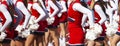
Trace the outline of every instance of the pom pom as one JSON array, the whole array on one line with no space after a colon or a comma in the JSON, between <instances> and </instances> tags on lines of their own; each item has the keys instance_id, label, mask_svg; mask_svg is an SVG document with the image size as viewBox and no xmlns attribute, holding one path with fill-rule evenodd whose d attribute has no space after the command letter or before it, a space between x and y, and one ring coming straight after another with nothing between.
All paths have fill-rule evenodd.
<instances>
[{"instance_id":1,"label":"pom pom","mask_svg":"<svg viewBox=\"0 0 120 46\"><path fill-rule=\"evenodd\" d=\"M21 32L23 28L22 29L22 25L18 25L15 30L19 32Z\"/></svg>"},{"instance_id":2,"label":"pom pom","mask_svg":"<svg viewBox=\"0 0 120 46\"><path fill-rule=\"evenodd\" d=\"M34 16L31 16L30 21L29 19L29 24L34 24L36 19Z\"/></svg>"},{"instance_id":3,"label":"pom pom","mask_svg":"<svg viewBox=\"0 0 120 46\"><path fill-rule=\"evenodd\" d=\"M27 30L22 31L21 37L23 38L27 38L30 34L30 30L29 29L25 29Z\"/></svg>"},{"instance_id":4,"label":"pom pom","mask_svg":"<svg viewBox=\"0 0 120 46\"><path fill-rule=\"evenodd\" d=\"M89 40L94 40L98 37L97 36L93 31L92 33L92 30L87 29L87 32L85 38Z\"/></svg>"},{"instance_id":5,"label":"pom pom","mask_svg":"<svg viewBox=\"0 0 120 46\"><path fill-rule=\"evenodd\" d=\"M35 24L33 24L29 26L29 29L33 30L37 30L39 28L39 24L37 23Z\"/></svg>"},{"instance_id":6,"label":"pom pom","mask_svg":"<svg viewBox=\"0 0 120 46\"><path fill-rule=\"evenodd\" d=\"M51 17L47 18L48 25L52 25L50 24L54 23L55 19L54 17Z\"/></svg>"},{"instance_id":7,"label":"pom pom","mask_svg":"<svg viewBox=\"0 0 120 46\"><path fill-rule=\"evenodd\" d=\"M107 27L106 32L107 36L112 36L118 31L117 28L113 28L113 26L109 27Z\"/></svg>"},{"instance_id":8,"label":"pom pom","mask_svg":"<svg viewBox=\"0 0 120 46\"><path fill-rule=\"evenodd\" d=\"M95 22L93 29L94 27L93 32L97 34L98 34L98 35L102 33L102 29L101 25L100 25L96 23Z\"/></svg>"},{"instance_id":9,"label":"pom pom","mask_svg":"<svg viewBox=\"0 0 120 46\"><path fill-rule=\"evenodd\" d=\"M3 41L7 35L6 33L2 32L1 31L0 40L1 41Z\"/></svg>"}]
</instances>

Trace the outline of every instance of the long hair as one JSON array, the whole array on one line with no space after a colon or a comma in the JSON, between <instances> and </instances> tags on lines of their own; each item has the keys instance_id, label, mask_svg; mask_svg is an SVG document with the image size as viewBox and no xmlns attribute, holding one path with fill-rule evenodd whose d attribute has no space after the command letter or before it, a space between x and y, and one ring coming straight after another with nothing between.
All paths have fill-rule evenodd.
<instances>
[{"instance_id":1,"label":"long hair","mask_svg":"<svg viewBox=\"0 0 120 46\"><path fill-rule=\"evenodd\" d=\"M85 1L83 0L84 1L80 1L81 5L87 8L87 5Z\"/></svg>"},{"instance_id":2,"label":"long hair","mask_svg":"<svg viewBox=\"0 0 120 46\"><path fill-rule=\"evenodd\" d=\"M107 4L110 4L107 2L102 1L104 0L98 0L96 3L95 1L94 8L97 3L102 9L106 16L108 17L108 15L106 13ZM93 10L94 10L94 9L93 8Z\"/></svg>"},{"instance_id":3,"label":"long hair","mask_svg":"<svg viewBox=\"0 0 120 46\"><path fill-rule=\"evenodd\" d=\"M11 31L14 27L14 13L15 15L14 5L9 3L8 8L8 10L11 16L12 20L11 25L10 23L9 29L11 29Z\"/></svg>"}]
</instances>

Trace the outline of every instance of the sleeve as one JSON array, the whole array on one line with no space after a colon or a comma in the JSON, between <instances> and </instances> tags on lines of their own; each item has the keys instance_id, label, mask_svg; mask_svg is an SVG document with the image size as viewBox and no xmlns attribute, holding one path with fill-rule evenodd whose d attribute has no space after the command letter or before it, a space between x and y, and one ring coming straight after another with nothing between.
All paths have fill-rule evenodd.
<instances>
[{"instance_id":1,"label":"sleeve","mask_svg":"<svg viewBox=\"0 0 120 46\"><path fill-rule=\"evenodd\" d=\"M25 20L23 24L23 28L26 28L27 25L31 15L30 14L22 2L18 2L17 4L17 8L25 15Z\"/></svg>"},{"instance_id":2,"label":"sleeve","mask_svg":"<svg viewBox=\"0 0 120 46\"><path fill-rule=\"evenodd\" d=\"M61 12L67 12L66 2L65 1L61 1L62 8L63 8Z\"/></svg>"},{"instance_id":3,"label":"sleeve","mask_svg":"<svg viewBox=\"0 0 120 46\"><path fill-rule=\"evenodd\" d=\"M80 4L79 3L75 3L73 6L73 10L78 11L88 16L88 18L90 22L89 25L90 23L90 27L93 27L94 23L94 21L93 17L94 19L92 11L86 8Z\"/></svg>"},{"instance_id":4,"label":"sleeve","mask_svg":"<svg viewBox=\"0 0 120 46\"><path fill-rule=\"evenodd\" d=\"M59 11L59 9L52 1L48 1L48 5L55 10L54 11L54 12L50 14L50 17L52 17L56 15Z\"/></svg>"},{"instance_id":5,"label":"sleeve","mask_svg":"<svg viewBox=\"0 0 120 46\"><path fill-rule=\"evenodd\" d=\"M95 10L99 15L101 19L99 22L99 24L101 24L107 19L105 14L102 9L99 5L95 5L94 10L95 8Z\"/></svg>"},{"instance_id":6,"label":"sleeve","mask_svg":"<svg viewBox=\"0 0 120 46\"><path fill-rule=\"evenodd\" d=\"M14 28L16 28L19 24L23 17L23 15L20 10L16 7L15 6L15 11L17 15L18 16L14 25Z\"/></svg>"},{"instance_id":7,"label":"sleeve","mask_svg":"<svg viewBox=\"0 0 120 46\"><path fill-rule=\"evenodd\" d=\"M68 7L67 5L68 8L71 2L71 0L68 0L67 3Z\"/></svg>"},{"instance_id":8,"label":"sleeve","mask_svg":"<svg viewBox=\"0 0 120 46\"><path fill-rule=\"evenodd\" d=\"M10 25L11 21L12 23L12 19L10 15L10 14L5 6L6 5L0 5L0 10L3 14L5 16L6 20L4 24L0 29L0 32L4 31L7 26Z\"/></svg>"},{"instance_id":9,"label":"sleeve","mask_svg":"<svg viewBox=\"0 0 120 46\"><path fill-rule=\"evenodd\" d=\"M113 7L111 9L113 10L117 10L117 5L112 1L110 1L110 5Z\"/></svg>"},{"instance_id":10,"label":"sleeve","mask_svg":"<svg viewBox=\"0 0 120 46\"><path fill-rule=\"evenodd\" d=\"M28 3L27 9L30 11L32 6L33 5Z\"/></svg>"},{"instance_id":11,"label":"sleeve","mask_svg":"<svg viewBox=\"0 0 120 46\"><path fill-rule=\"evenodd\" d=\"M87 15L83 14L81 26L82 25L83 27L87 18Z\"/></svg>"},{"instance_id":12,"label":"sleeve","mask_svg":"<svg viewBox=\"0 0 120 46\"><path fill-rule=\"evenodd\" d=\"M33 8L37 10L40 14L40 15L36 21L34 22L38 22L43 19L46 15L44 11L39 5L40 4L34 3L33 6Z\"/></svg>"}]
</instances>

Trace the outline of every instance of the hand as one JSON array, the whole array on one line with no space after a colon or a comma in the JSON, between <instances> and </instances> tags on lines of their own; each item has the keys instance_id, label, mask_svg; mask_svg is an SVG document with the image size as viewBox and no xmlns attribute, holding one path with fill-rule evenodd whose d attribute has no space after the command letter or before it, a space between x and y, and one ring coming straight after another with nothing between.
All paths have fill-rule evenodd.
<instances>
[{"instance_id":1,"label":"hand","mask_svg":"<svg viewBox=\"0 0 120 46\"><path fill-rule=\"evenodd\" d=\"M0 41L3 41L7 35L5 32L1 32L0 39Z\"/></svg>"},{"instance_id":2,"label":"hand","mask_svg":"<svg viewBox=\"0 0 120 46\"><path fill-rule=\"evenodd\" d=\"M61 31L60 33L60 37L65 37L65 31Z\"/></svg>"},{"instance_id":3,"label":"hand","mask_svg":"<svg viewBox=\"0 0 120 46\"><path fill-rule=\"evenodd\" d=\"M20 33L23 29L22 25L18 25L15 30L19 32Z\"/></svg>"},{"instance_id":4,"label":"hand","mask_svg":"<svg viewBox=\"0 0 120 46\"><path fill-rule=\"evenodd\" d=\"M29 29L33 30L37 30L38 29L40 25L37 23L33 24L32 23L29 27Z\"/></svg>"},{"instance_id":5,"label":"hand","mask_svg":"<svg viewBox=\"0 0 120 46\"><path fill-rule=\"evenodd\" d=\"M50 24L54 23L55 19L54 17L51 17L47 18L48 25L52 25Z\"/></svg>"}]
</instances>

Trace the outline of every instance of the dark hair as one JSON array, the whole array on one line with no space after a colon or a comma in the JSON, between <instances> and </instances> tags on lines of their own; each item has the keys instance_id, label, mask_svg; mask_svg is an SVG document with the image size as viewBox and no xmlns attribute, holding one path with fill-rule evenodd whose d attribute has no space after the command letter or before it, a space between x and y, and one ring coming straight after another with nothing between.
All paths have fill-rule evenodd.
<instances>
[{"instance_id":1,"label":"dark hair","mask_svg":"<svg viewBox=\"0 0 120 46\"><path fill-rule=\"evenodd\" d=\"M111 5L109 4L111 3L105 2L102 0L97 0L99 1L95 2L94 7L96 4L100 4L98 5L101 6L102 9L106 16L109 17L106 13L106 9L104 8L107 8L107 4ZM93 8L93 10L94 10L94 9Z\"/></svg>"},{"instance_id":2,"label":"dark hair","mask_svg":"<svg viewBox=\"0 0 120 46\"><path fill-rule=\"evenodd\" d=\"M87 9L87 5L85 1L83 0L84 1L80 1L82 6L86 7Z\"/></svg>"},{"instance_id":3,"label":"dark hair","mask_svg":"<svg viewBox=\"0 0 120 46\"><path fill-rule=\"evenodd\" d=\"M28 0L23 0L23 2L26 8L27 8L28 2Z\"/></svg>"},{"instance_id":4,"label":"dark hair","mask_svg":"<svg viewBox=\"0 0 120 46\"><path fill-rule=\"evenodd\" d=\"M8 10L11 16L12 20L11 25L10 23L9 28L11 31L14 27L14 21L13 23L14 19L14 13L15 15L14 5L13 4L9 4L8 6Z\"/></svg>"}]
</instances>

